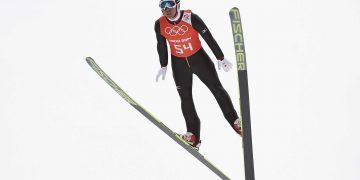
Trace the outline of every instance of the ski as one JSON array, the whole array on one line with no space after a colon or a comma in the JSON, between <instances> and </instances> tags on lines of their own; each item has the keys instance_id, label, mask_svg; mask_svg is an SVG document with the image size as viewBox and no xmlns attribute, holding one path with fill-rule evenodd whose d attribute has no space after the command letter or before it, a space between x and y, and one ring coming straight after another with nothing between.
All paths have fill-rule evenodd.
<instances>
[{"instance_id":1,"label":"ski","mask_svg":"<svg viewBox=\"0 0 360 180\"><path fill-rule=\"evenodd\" d=\"M253 156L251 128L250 113L249 97L248 82L247 70L245 49L240 13L238 8L234 7L229 12L232 28L235 50L237 66L239 87L240 99L240 107L242 127L243 156L244 156L245 180L255 180Z\"/></svg>"},{"instance_id":2,"label":"ski","mask_svg":"<svg viewBox=\"0 0 360 180\"><path fill-rule=\"evenodd\" d=\"M197 151L184 140L176 133L170 129L159 120L152 115L152 114L147 111L134 100L122 89L101 69L91 57L87 57L86 60L87 62L96 73L110 86L126 101L143 115L166 134L196 158L222 179L229 180L230 178L223 173L201 154Z\"/></svg>"}]
</instances>

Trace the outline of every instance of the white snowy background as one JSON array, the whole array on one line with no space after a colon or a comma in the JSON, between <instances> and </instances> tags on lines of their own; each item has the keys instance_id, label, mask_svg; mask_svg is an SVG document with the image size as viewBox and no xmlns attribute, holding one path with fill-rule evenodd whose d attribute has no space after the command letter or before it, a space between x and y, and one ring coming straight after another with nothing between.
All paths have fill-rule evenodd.
<instances>
[{"instance_id":1,"label":"white snowy background","mask_svg":"<svg viewBox=\"0 0 360 180\"><path fill-rule=\"evenodd\" d=\"M180 110L180 101L175 87L170 67L165 81L155 83L155 76L159 66L154 29L154 21L161 15L157 1L81 0L0 0L0 180L60 180L69 179L105 180L134 179L167 180L218 179L218 177L162 132L113 91L85 62L85 57L90 56L132 97L169 127L178 132L185 132L185 123ZM237 6L241 10L248 65L256 180L360 180L360 113L360 45L360 1L356 0L271 0L218 1L198 0L181 0L182 9L191 9L203 19L222 48L227 58L235 64L235 56L228 13L230 7ZM228 125L211 93L195 76L193 91L196 107L202 122L202 153L232 179L244 180L241 141ZM237 75L234 68L229 74L218 70L221 81L233 100L235 107L239 109ZM215 62L214 56L204 42L204 46Z\"/></svg>"}]
</instances>

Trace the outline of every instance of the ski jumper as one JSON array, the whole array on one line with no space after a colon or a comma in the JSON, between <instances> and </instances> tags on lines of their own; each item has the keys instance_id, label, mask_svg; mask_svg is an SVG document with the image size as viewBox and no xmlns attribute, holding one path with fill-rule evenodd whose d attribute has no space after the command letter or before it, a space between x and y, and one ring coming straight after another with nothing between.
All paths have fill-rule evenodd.
<instances>
[{"instance_id":1,"label":"ski jumper","mask_svg":"<svg viewBox=\"0 0 360 180\"><path fill-rule=\"evenodd\" d=\"M197 138L198 141L200 138L200 120L196 112L193 100L192 91L192 82L193 74L197 75L202 82L207 86L215 97L222 111L224 116L232 127L234 122L238 117L230 98L228 94L224 89L218 77L214 64L202 47L199 37L199 33L215 55L218 60L222 60L224 56L222 51L213 37L205 24L200 17L188 10L186 10L181 12L181 18L176 22L171 22L164 16L160 17L155 23L155 29L157 40L157 48L161 66L164 67L168 65L168 54L166 40L169 44L171 53L171 61L173 73L173 77L181 100L181 107L183 115L185 119L188 132L192 132Z\"/></svg>"}]
</instances>

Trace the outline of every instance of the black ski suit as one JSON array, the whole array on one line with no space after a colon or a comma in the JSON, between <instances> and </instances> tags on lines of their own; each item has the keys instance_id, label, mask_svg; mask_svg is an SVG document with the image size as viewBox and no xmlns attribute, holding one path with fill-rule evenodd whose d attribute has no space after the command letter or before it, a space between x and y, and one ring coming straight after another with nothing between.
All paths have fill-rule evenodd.
<instances>
[{"instance_id":1,"label":"black ski suit","mask_svg":"<svg viewBox=\"0 0 360 180\"><path fill-rule=\"evenodd\" d=\"M218 77L214 64L202 47L196 53L185 58L183 57L177 57L171 54L171 60L173 75L178 92L180 96L182 112L185 119L188 132L192 132L197 138L198 141L200 138L200 121L195 109L192 93L193 74L197 75L202 82L207 86L215 97L222 111L224 116L231 126L232 128L234 122L238 117L230 98L228 94L224 89ZM205 24L200 17L193 13L191 15L191 25L202 37L206 42L218 60L222 60L225 57L222 51ZM168 64L168 55L166 38L161 34L160 23L158 19L155 23L155 29L157 41L157 48L161 66L165 68ZM168 22L175 25L181 21L180 17L179 22ZM181 17L182 17L185 11L181 11Z\"/></svg>"}]
</instances>

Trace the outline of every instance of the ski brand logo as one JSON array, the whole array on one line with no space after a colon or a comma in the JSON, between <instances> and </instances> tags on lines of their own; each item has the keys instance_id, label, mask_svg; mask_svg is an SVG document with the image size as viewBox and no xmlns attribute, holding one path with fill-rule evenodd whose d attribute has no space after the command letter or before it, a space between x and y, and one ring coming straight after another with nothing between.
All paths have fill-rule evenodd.
<instances>
[{"instance_id":1,"label":"ski brand logo","mask_svg":"<svg viewBox=\"0 0 360 180\"><path fill-rule=\"evenodd\" d=\"M165 29L165 33L171 36L181 35L181 36L185 34L189 29L186 25L181 25L183 26L179 26L167 27Z\"/></svg>"},{"instance_id":2,"label":"ski brand logo","mask_svg":"<svg viewBox=\"0 0 360 180\"><path fill-rule=\"evenodd\" d=\"M240 14L238 10L231 10L233 16L231 19L233 34L235 48L236 54L237 65L238 65L237 69L240 70L245 70L247 69L246 64L245 53L244 44L244 40L243 38L241 25Z\"/></svg>"}]
</instances>

